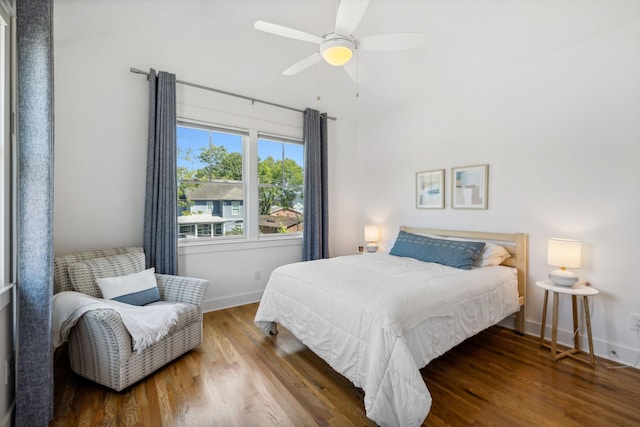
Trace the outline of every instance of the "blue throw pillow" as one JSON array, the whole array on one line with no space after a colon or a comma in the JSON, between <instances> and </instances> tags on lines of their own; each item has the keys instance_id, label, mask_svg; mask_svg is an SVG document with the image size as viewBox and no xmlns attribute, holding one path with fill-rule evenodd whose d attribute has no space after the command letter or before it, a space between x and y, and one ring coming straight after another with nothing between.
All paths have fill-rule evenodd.
<instances>
[{"instance_id":1,"label":"blue throw pillow","mask_svg":"<svg viewBox=\"0 0 640 427\"><path fill-rule=\"evenodd\" d=\"M393 247L390 252L391 255L406 257L410 257L421 261L437 263L461 269L470 270L475 260L485 246L485 242L464 241L441 239L433 238L400 231Z\"/></svg>"}]
</instances>

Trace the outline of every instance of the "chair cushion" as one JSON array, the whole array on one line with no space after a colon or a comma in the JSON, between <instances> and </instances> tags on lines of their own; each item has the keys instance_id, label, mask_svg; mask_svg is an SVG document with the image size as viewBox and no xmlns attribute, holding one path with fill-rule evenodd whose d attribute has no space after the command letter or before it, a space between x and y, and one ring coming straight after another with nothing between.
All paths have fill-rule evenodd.
<instances>
[{"instance_id":1,"label":"chair cushion","mask_svg":"<svg viewBox=\"0 0 640 427\"><path fill-rule=\"evenodd\" d=\"M145 255L141 252L135 253L127 253L123 254L91 259L67 265L68 275L74 290L80 292L99 298L103 297L102 293L96 282L96 278L104 278L127 275L145 270Z\"/></svg>"},{"instance_id":2,"label":"chair cushion","mask_svg":"<svg viewBox=\"0 0 640 427\"><path fill-rule=\"evenodd\" d=\"M142 306L160 300L160 295L155 276L154 274L155 268L152 268L128 275L105 278L97 278L96 282L102 293L104 298L133 305Z\"/></svg>"},{"instance_id":3,"label":"chair cushion","mask_svg":"<svg viewBox=\"0 0 640 427\"><path fill-rule=\"evenodd\" d=\"M111 256L132 252L137 252L144 253L142 247L118 247L120 248L101 249L97 250L73 253L56 257L54 260L54 294L63 291L72 291L73 289L72 285L68 276L68 265L70 264L95 258Z\"/></svg>"}]
</instances>

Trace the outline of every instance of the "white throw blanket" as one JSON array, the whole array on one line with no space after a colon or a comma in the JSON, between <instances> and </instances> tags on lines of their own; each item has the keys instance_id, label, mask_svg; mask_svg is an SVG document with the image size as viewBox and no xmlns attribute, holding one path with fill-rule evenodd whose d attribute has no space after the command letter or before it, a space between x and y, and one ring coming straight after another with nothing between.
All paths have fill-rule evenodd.
<instances>
[{"instance_id":1,"label":"white throw blanket","mask_svg":"<svg viewBox=\"0 0 640 427\"><path fill-rule=\"evenodd\" d=\"M79 292L65 291L54 295L53 326L53 344L56 349L65 342L71 329L86 311L98 309L111 309L116 311L120 316L133 341L133 352L139 352L162 340L173 326L177 323L179 314L183 311L186 305L182 303L159 302L144 306L135 306L115 301L95 298Z\"/></svg>"}]
</instances>

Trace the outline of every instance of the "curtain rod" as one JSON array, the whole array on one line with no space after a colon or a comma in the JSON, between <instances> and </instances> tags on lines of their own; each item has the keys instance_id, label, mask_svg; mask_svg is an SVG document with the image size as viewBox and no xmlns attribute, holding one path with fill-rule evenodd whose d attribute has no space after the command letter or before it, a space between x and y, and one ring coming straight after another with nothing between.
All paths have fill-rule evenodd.
<instances>
[{"instance_id":1,"label":"curtain rod","mask_svg":"<svg viewBox=\"0 0 640 427\"><path fill-rule=\"evenodd\" d=\"M229 96L235 97L247 100L252 102L252 104L256 103L260 103L301 113L304 113L304 110L299 109L283 105L249 97L243 95L221 90L194 83L184 81L176 79L176 83L196 88L214 92ZM135 68L131 67L129 71L135 74L140 74L144 75L149 76L149 73ZM328 116L327 113L320 114L330 120L337 120L337 118L335 117Z\"/></svg>"}]
</instances>

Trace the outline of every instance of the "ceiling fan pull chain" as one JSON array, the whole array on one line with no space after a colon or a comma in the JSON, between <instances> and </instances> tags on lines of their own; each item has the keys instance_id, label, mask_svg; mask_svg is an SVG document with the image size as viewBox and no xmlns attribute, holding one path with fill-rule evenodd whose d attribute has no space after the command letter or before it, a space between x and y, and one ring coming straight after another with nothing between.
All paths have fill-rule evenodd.
<instances>
[{"instance_id":1,"label":"ceiling fan pull chain","mask_svg":"<svg viewBox=\"0 0 640 427\"><path fill-rule=\"evenodd\" d=\"M356 89L356 98L359 98L359 63L360 65L359 56L359 50L356 45L355 51L356 49L356 77L355 81Z\"/></svg>"},{"instance_id":2,"label":"ceiling fan pull chain","mask_svg":"<svg viewBox=\"0 0 640 427\"><path fill-rule=\"evenodd\" d=\"M316 98L318 102L319 101L321 100L320 89L320 75L319 70L320 64L319 61L316 65L316 71L317 89L317 94Z\"/></svg>"}]
</instances>

